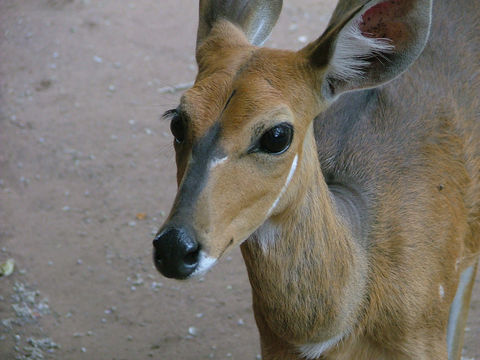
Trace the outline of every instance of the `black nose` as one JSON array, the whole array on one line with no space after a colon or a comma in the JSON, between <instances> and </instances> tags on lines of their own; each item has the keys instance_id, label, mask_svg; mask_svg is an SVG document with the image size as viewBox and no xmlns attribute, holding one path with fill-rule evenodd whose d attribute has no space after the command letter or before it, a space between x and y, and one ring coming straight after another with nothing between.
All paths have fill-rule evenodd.
<instances>
[{"instance_id":1,"label":"black nose","mask_svg":"<svg viewBox=\"0 0 480 360\"><path fill-rule=\"evenodd\" d=\"M194 272L198 265L199 252L200 248L198 243L189 234L187 230L182 228L167 228L157 235L153 242L154 250L154 263L156 267L164 276L179 279L185 279Z\"/></svg>"}]
</instances>

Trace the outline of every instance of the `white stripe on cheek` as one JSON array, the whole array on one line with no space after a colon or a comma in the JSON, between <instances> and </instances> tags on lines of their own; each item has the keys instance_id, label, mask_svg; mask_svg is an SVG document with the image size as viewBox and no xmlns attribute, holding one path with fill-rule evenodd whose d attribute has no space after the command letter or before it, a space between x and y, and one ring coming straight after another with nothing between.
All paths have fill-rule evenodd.
<instances>
[{"instance_id":1,"label":"white stripe on cheek","mask_svg":"<svg viewBox=\"0 0 480 360\"><path fill-rule=\"evenodd\" d=\"M277 198L274 202L270 208L267 213L267 217L270 216L270 215L277 205L279 201L285 192L296 170L298 159L298 154L296 154L291 166L290 170L285 183Z\"/></svg>"},{"instance_id":2,"label":"white stripe on cheek","mask_svg":"<svg viewBox=\"0 0 480 360\"><path fill-rule=\"evenodd\" d=\"M219 165L225 162L228 158L226 155L225 157L218 159L219 158L211 160L210 165L209 163L209 168L210 170Z\"/></svg>"}]
</instances>

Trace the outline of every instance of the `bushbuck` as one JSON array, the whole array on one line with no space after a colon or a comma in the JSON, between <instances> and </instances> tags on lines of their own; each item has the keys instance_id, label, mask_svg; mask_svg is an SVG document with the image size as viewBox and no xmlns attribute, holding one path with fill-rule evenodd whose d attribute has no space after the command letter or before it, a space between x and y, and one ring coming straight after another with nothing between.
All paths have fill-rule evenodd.
<instances>
[{"instance_id":1,"label":"bushbuck","mask_svg":"<svg viewBox=\"0 0 480 360\"><path fill-rule=\"evenodd\" d=\"M177 108L167 111L176 154L178 191L170 213L154 240L154 265L165 276L184 280L206 273L227 251L240 244L252 289L254 315L260 333L262 359L459 359L463 343L463 334L480 251L480 6L477 0L372 0L340 0L323 35L297 52L261 47L279 16L282 0L200 0L196 53L198 72L194 85L184 93Z\"/></svg>"}]
</instances>

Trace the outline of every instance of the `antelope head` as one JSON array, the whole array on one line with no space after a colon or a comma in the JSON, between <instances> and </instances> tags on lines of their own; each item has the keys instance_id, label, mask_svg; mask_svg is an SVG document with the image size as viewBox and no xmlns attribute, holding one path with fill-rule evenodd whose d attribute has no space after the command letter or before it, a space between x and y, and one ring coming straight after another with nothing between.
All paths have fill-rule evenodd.
<instances>
[{"instance_id":1,"label":"antelope head","mask_svg":"<svg viewBox=\"0 0 480 360\"><path fill-rule=\"evenodd\" d=\"M177 108L166 112L166 117L170 118L176 156L178 191L170 213L154 240L154 262L158 270L167 277L183 279L204 273L225 253L251 236L267 219L278 220L294 207L295 200L305 192L302 183L312 175L312 166L318 166L312 120L343 92L377 86L392 79L405 70L423 49L428 34L429 16L422 16L430 10L430 1L371 1L332 21L323 35L298 52L277 50L259 47L269 34L280 13L283 0L200 0L200 16L197 36L196 55L199 70L194 86L185 92Z\"/></svg>"}]
</instances>

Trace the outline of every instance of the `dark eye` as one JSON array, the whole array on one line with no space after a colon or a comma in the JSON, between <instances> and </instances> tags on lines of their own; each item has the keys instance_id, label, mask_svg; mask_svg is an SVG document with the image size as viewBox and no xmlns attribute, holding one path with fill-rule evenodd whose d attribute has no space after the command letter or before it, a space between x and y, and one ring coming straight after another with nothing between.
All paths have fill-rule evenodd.
<instances>
[{"instance_id":1,"label":"dark eye","mask_svg":"<svg viewBox=\"0 0 480 360\"><path fill-rule=\"evenodd\" d=\"M287 123L282 123L271 128L264 133L261 138L259 144L259 149L264 152L275 154L279 154L282 153L288 149L292 141L293 135L293 129L291 125Z\"/></svg>"},{"instance_id":2,"label":"dark eye","mask_svg":"<svg viewBox=\"0 0 480 360\"><path fill-rule=\"evenodd\" d=\"M176 115L172 118L172 119L170 123L170 128L172 133L175 138L176 143L181 143L184 141L185 137L185 124L183 120L180 116Z\"/></svg>"}]
</instances>

